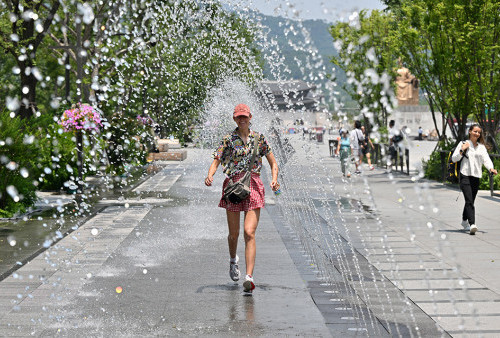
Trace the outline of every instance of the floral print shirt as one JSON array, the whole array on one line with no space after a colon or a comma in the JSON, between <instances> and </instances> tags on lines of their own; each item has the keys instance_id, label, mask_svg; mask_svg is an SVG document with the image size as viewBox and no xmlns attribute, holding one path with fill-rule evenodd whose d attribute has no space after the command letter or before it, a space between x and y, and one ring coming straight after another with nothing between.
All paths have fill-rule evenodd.
<instances>
[{"instance_id":1,"label":"floral print shirt","mask_svg":"<svg viewBox=\"0 0 500 338\"><path fill-rule=\"evenodd\" d=\"M246 171L248 164L251 159L255 141L255 137L259 137L258 146L258 150L255 163L252 169L253 174L254 173L260 174L262 166L262 158L272 152L271 146L263 135L251 130L246 145L237 133L237 128L230 134L224 136L221 142L215 151L213 152L212 157L221 161L224 174L230 177L241 172Z\"/></svg>"}]
</instances>

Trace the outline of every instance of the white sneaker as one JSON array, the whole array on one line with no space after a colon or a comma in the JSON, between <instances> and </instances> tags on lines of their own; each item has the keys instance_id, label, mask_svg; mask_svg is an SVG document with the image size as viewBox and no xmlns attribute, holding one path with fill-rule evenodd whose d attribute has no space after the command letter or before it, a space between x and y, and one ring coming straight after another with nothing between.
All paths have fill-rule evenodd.
<instances>
[{"instance_id":1,"label":"white sneaker","mask_svg":"<svg viewBox=\"0 0 500 338\"><path fill-rule=\"evenodd\" d=\"M464 229L464 230L468 231L470 230L470 226L467 220L463 220L461 223L461 224Z\"/></svg>"},{"instance_id":2,"label":"white sneaker","mask_svg":"<svg viewBox=\"0 0 500 338\"><path fill-rule=\"evenodd\" d=\"M240 278L240 272L238 264L239 260L239 258L236 254L236 262L232 263L231 261L230 264L230 269L229 274L232 280L234 281L238 281Z\"/></svg>"},{"instance_id":3,"label":"white sneaker","mask_svg":"<svg viewBox=\"0 0 500 338\"><path fill-rule=\"evenodd\" d=\"M254 278L250 275L246 275L245 280L245 281L243 284L244 292L250 295L255 288L255 285L253 279Z\"/></svg>"},{"instance_id":4,"label":"white sneaker","mask_svg":"<svg viewBox=\"0 0 500 338\"><path fill-rule=\"evenodd\" d=\"M474 235L475 234L477 230L477 226L474 224L473 223L470 227L470 235Z\"/></svg>"}]
</instances>

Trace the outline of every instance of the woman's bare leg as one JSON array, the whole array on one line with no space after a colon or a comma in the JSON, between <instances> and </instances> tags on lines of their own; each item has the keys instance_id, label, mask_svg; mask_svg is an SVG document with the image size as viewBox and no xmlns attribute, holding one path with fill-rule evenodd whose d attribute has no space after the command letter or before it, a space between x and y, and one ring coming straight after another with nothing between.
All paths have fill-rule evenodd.
<instances>
[{"instance_id":1,"label":"woman's bare leg","mask_svg":"<svg viewBox=\"0 0 500 338\"><path fill-rule=\"evenodd\" d=\"M260 216L260 209L256 209L245 212L244 223L245 254L246 266L246 274L253 275L254 265L255 267L256 247L255 234L258 224Z\"/></svg>"},{"instance_id":2,"label":"woman's bare leg","mask_svg":"<svg viewBox=\"0 0 500 338\"><path fill-rule=\"evenodd\" d=\"M240 212L235 212L226 210L228 226L229 233L228 236L228 244L229 248L230 258L235 258L237 251L238 240L240 228Z\"/></svg>"}]
</instances>

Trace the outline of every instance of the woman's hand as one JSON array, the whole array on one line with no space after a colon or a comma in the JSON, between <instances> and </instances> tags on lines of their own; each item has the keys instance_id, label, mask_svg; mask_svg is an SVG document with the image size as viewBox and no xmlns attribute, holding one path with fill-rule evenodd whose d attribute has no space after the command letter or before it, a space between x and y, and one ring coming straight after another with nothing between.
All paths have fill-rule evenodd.
<instances>
[{"instance_id":1,"label":"woman's hand","mask_svg":"<svg viewBox=\"0 0 500 338\"><path fill-rule=\"evenodd\" d=\"M215 174L220 163L220 160L216 159L215 158L210 167L206 178L205 179L205 185L207 186L211 186L213 182L213 175Z\"/></svg>"},{"instance_id":2,"label":"woman's hand","mask_svg":"<svg viewBox=\"0 0 500 338\"><path fill-rule=\"evenodd\" d=\"M280 187L280 186L278 182L273 180L270 185L273 191L277 191Z\"/></svg>"},{"instance_id":3,"label":"woman's hand","mask_svg":"<svg viewBox=\"0 0 500 338\"><path fill-rule=\"evenodd\" d=\"M492 175L497 175L498 173L496 169L492 168L491 170L490 168L490 173L494 174Z\"/></svg>"},{"instance_id":4,"label":"woman's hand","mask_svg":"<svg viewBox=\"0 0 500 338\"><path fill-rule=\"evenodd\" d=\"M207 186L211 186L213 182L213 176L210 175L206 177L205 180L205 185Z\"/></svg>"},{"instance_id":5,"label":"woman's hand","mask_svg":"<svg viewBox=\"0 0 500 338\"><path fill-rule=\"evenodd\" d=\"M461 148L464 153L470 146L469 142L465 142L463 143Z\"/></svg>"}]
</instances>

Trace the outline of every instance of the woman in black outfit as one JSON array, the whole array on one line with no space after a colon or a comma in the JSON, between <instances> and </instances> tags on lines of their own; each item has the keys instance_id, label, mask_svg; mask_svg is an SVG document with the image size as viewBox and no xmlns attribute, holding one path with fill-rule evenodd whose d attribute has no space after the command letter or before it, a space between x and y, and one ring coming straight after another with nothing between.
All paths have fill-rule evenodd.
<instances>
[{"instance_id":1,"label":"woman in black outfit","mask_svg":"<svg viewBox=\"0 0 500 338\"><path fill-rule=\"evenodd\" d=\"M452 156L452 161L457 162L462 159L460 171L460 187L464 195L465 203L462 215L462 227L472 235L477 231L477 227L475 223L475 210L474 203L479 187L480 178L482 177L482 166L484 165L490 173L496 175L497 173L489 156L486 148L484 144L484 140L481 127L476 123L469 128L469 139L459 143Z\"/></svg>"}]
</instances>

